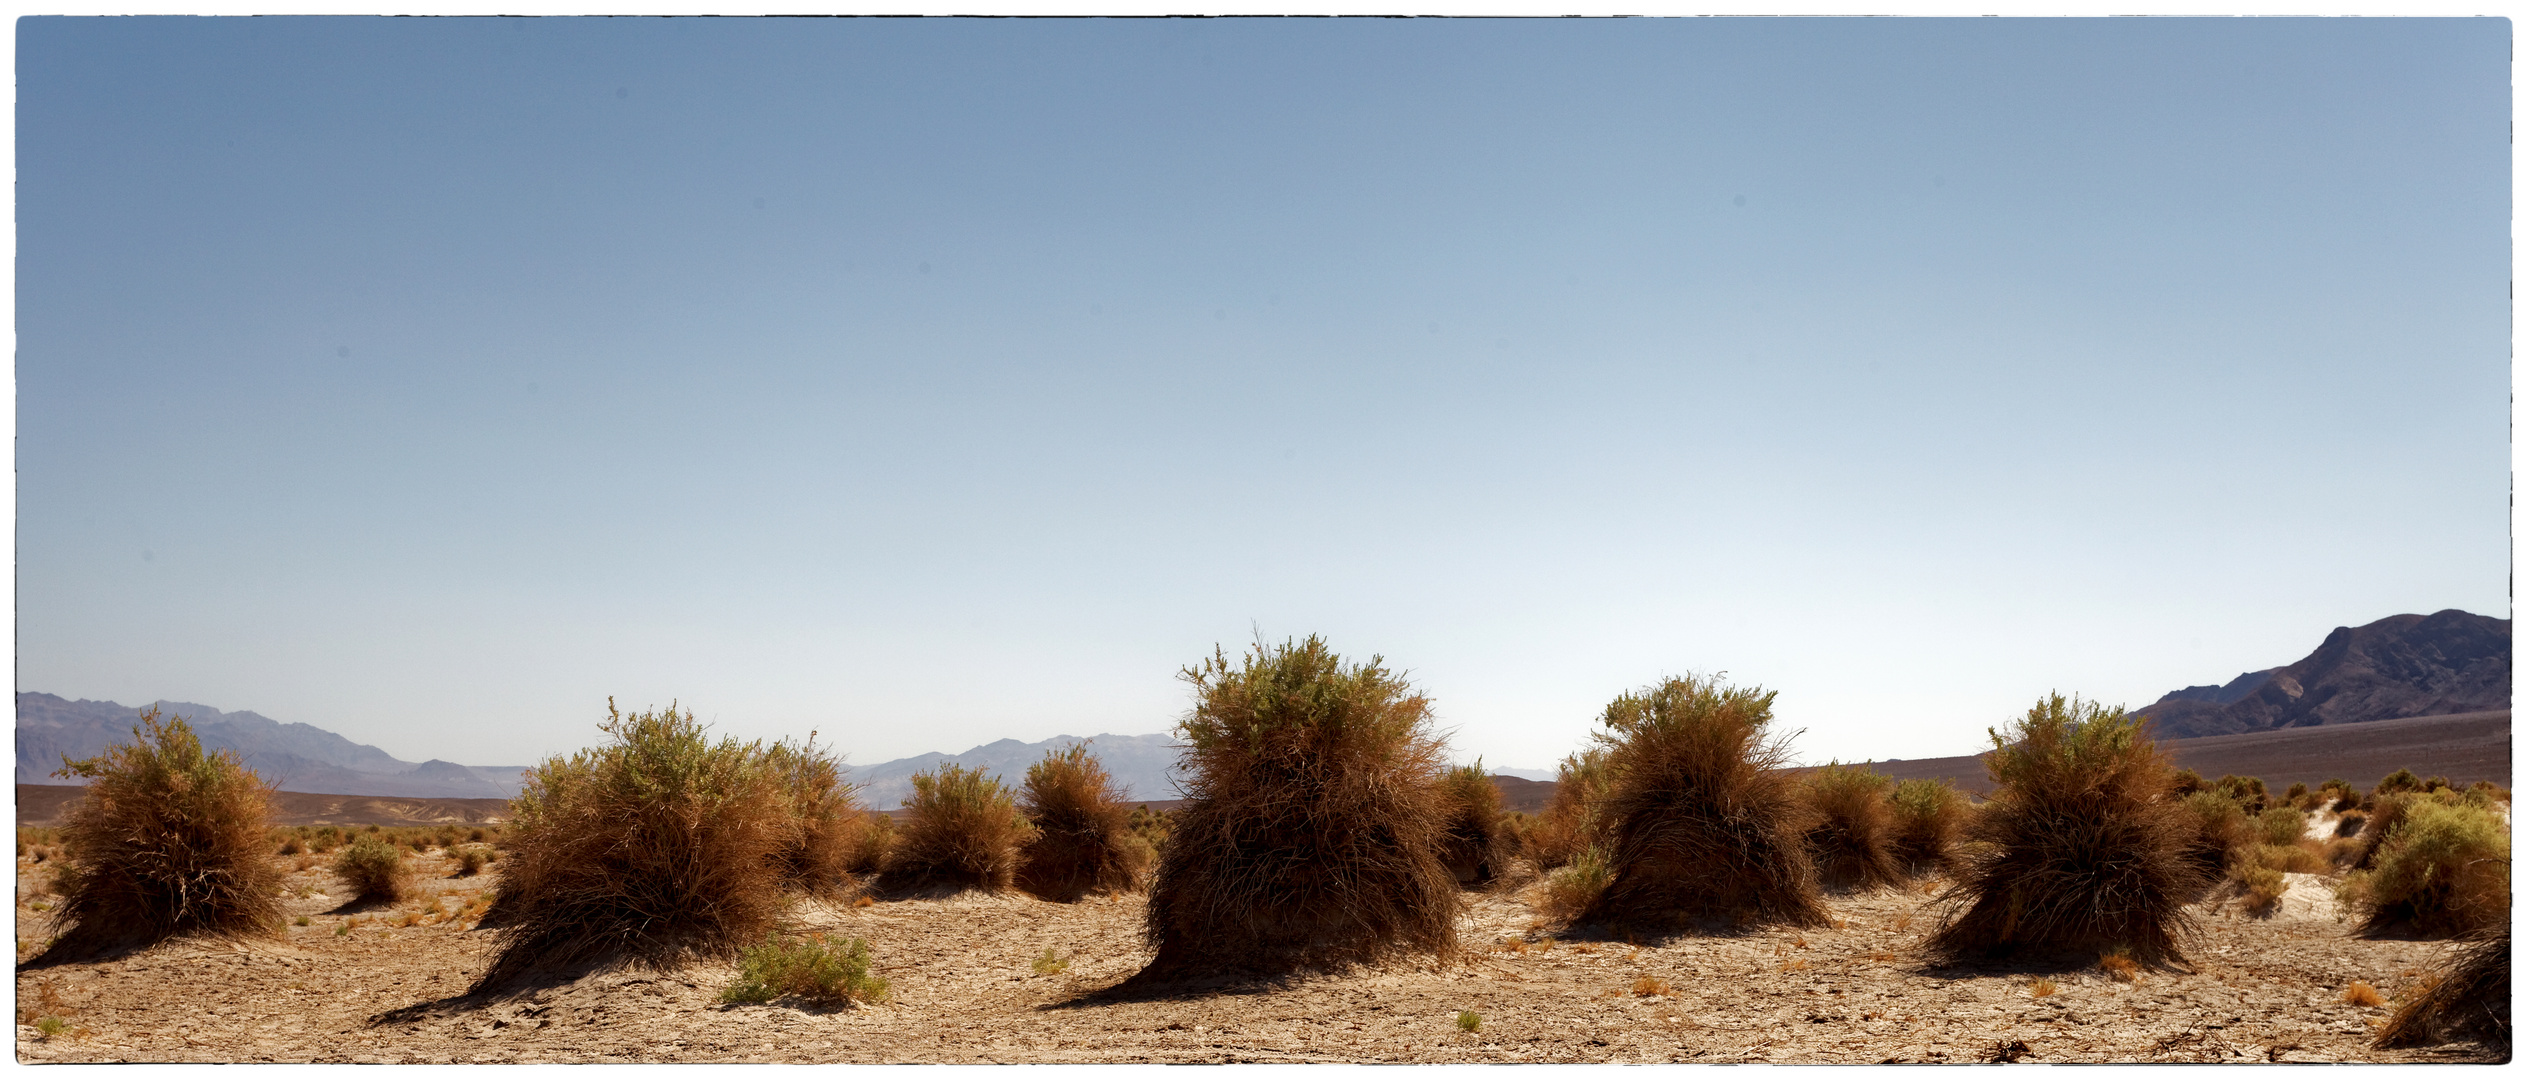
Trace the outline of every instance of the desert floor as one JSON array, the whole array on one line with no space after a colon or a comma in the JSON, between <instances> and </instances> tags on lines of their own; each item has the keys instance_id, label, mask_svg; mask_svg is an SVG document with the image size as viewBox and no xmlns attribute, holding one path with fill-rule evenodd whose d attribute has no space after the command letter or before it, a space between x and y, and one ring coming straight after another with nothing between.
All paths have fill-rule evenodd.
<instances>
[{"instance_id":1,"label":"desert floor","mask_svg":"<svg viewBox=\"0 0 2527 1080\"><path fill-rule=\"evenodd\" d=\"M2320 879L2296 876L2292 893L2267 917L2206 904L2192 972L2149 972L2127 984L2092 968L2066 971L1927 969L1910 951L1932 919L1927 886L1834 898L1834 928L1683 937L1648 944L1547 938L1521 894L1469 894L1462 963L1391 966L1276 985L1191 988L1174 997L1115 1000L1097 995L1144 964L1137 896L1059 905L1010 894L797 908L805 929L868 939L894 991L891 1003L831 1010L718 1004L733 966L606 972L509 998L460 999L490 940L467 920L494 877L453 878L453 864L431 855L425 894L390 910L342 914L323 863L291 874L291 913L309 920L272 942L180 940L102 962L57 964L17 974L20 1062L572 1062L605 1061L922 1062L1514 1062L2482 1061L2474 1046L2382 1053L2367 1040L2389 1008L2343 1004L2346 985L2363 980L2392 995L2445 952L2444 943L2353 938ZM18 861L19 958L43 942L51 868ZM1039 976L1030 962L1049 949L1071 961L1067 972ZM47 1038L29 1021L59 1015L67 1027ZM1644 977L1673 988L1666 994L1635 993ZM1461 1010L1480 1014L1479 1032L1458 1029Z\"/></svg>"}]
</instances>

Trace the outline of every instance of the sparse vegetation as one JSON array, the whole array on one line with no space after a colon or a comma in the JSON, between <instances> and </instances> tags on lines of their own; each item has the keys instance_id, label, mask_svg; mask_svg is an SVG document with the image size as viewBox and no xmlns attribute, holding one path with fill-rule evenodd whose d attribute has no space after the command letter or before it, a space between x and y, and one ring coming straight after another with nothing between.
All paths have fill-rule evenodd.
<instances>
[{"instance_id":1,"label":"sparse vegetation","mask_svg":"<svg viewBox=\"0 0 2527 1080\"><path fill-rule=\"evenodd\" d=\"M910 812L900 838L895 843L884 872L888 889L928 886L1004 890L1014 883L1021 849L1035 834L1017 808L1015 794L991 775L950 762L911 776L914 791L905 808Z\"/></svg>"},{"instance_id":2,"label":"sparse vegetation","mask_svg":"<svg viewBox=\"0 0 2527 1080\"><path fill-rule=\"evenodd\" d=\"M1538 906L1549 918L1566 923L1576 920L1598 902L1613 879L1612 869L1601 850L1594 848L1582 849L1568 864L1547 875Z\"/></svg>"},{"instance_id":3,"label":"sparse vegetation","mask_svg":"<svg viewBox=\"0 0 2527 1080\"><path fill-rule=\"evenodd\" d=\"M2165 755L2123 711L2056 695L2045 697L2006 730L1992 731L1993 748L1983 759L1997 790L1973 823L1972 835L1984 845L1966 856L1945 924L1925 943L1933 954L1951 959L2039 951L2096 953L2118 947L2145 965L2181 960L2178 940L2192 930L2183 906L2205 889L2205 876L2187 852L2201 832L2185 804L2174 799Z\"/></svg>"},{"instance_id":4,"label":"sparse vegetation","mask_svg":"<svg viewBox=\"0 0 2527 1080\"><path fill-rule=\"evenodd\" d=\"M739 977L724 990L720 999L726 1004L763 1004L786 998L821 1007L883 1002L889 997L889 981L872 973L872 953L866 941L854 938L833 945L819 938L785 941L773 938L743 949L738 958Z\"/></svg>"},{"instance_id":5,"label":"sparse vegetation","mask_svg":"<svg viewBox=\"0 0 2527 1080\"><path fill-rule=\"evenodd\" d=\"M2463 935L2507 924L2510 902L2509 871L2510 845L2504 821L2496 814L2452 798L2408 795L2409 806L2379 844L2371 868L2346 878L2342 892L2364 915L2363 930L2373 934L2406 927L2425 934Z\"/></svg>"},{"instance_id":6,"label":"sparse vegetation","mask_svg":"<svg viewBox=\"0 0 2527 1080\"><path fill-rule=\"evenodd\" d=\"M60 835L67 861L55 883L62 899L51 920L60 933L44 956L68 955L119 944L148 942L183 933L260 936L281 932L280 873L269 860L269 788L231 752L208 753L183 718L162 718L155 706L142 713L131 742L113 745L95 757L65 763L57 775L86 779L87 791L69 807Z\"/></svg>"},{"instance_id":7,"label":"sparse vegetation","mask_svg":"<svg viewBox=\"0 0 2527 1080\"><path fill-rule=\"evenodd\" d=\"M1675 991L1665 980L1652 976L1644 975L1637 978L1632 987L1632 993L1636 996L1654 997L1672 995Z\"/></svg>"},{"instance_id":8,"label":"sparse vegetation","mask_svg":"<svg viewBox=\"0 0 2527 1080\"><path fill-rule=\"evenodd\" d=\"M1031 962L1032 970L1039 975L1053 975L1067 972L1071 962L1069 958L1059 956L1054 949L1049 946Z\"/></svg>"},{"instance_id":9,"label":"sparse vegetation","mask_svg":"<svg viewBox=\"0 0 2527 1080\"><path fill-rule=\"evenodd\" d=\"M2287 847L2294 845L2302 838L2306 825L2305 815L2299 810L2289 805L2275 805L2263 811L2256 820L2260 842L2266 845Z\"/></svg>"},{"instance_id":10,"label":"sparse vegetation","mask_svg":"<svg viewBox=\"0 0 2527 1080\"><path fill-rule=\"evenodd\" d=\"M2049 996L2057 992L2058 988L2057 984L2049 978L2039 977L2032 980L2029 986L2031 997L2040 998Z\"/></svg>"},{"instance_id":11,"label":"sparse vegetation","mask_svg":"<svg viewBox=\"0 0 2527 1080\"><path fill-rule=\"evenodd\" d=\"M357 841L334 858L332 870L356 903L391 903L399 902L407 891L410 875L401 846L368 836Z\"/></svg>"},{"instance_id":12,"label":"sparse vegetation","mask_svg":"<svg viewBox=\"0 0 2527 1080\"><path fill-rule=\"evenodd\" d=\"M499 927L493 955L476 989L500 987L534 972L619 960L664 966L704 957L726 957L770 934L784 901L775 857L791 836L787 799L759 744L710 739L688 710L621 714L609 699L606 745L549 760L530 771L522 794L512 802L503 885L488 920Z\"/></svg>"},{"instance_id":13,"label":"sparse vegetation","mask_svg":"<svg viewBox=\"0 0 2527 1080\"><path fill-rule=\"evenodd\" d=\"M1052 751L1029 768L1020 794L1020 808L1035 831L1021 852L1015 883L1030 894L1067 903L1088 895L1121 893L1137 888L1155 855L1155 849L1132 827L1134 810L1085 742L1061 751Z\"/></svg>"},{"instance_id":14,"label":"sparse vegetation","mask_svg":"<svg viewBox=\"0 0 2527 1080\"><path fill-rule=\"evenodd\" d=\"M1482 1025L1482 1020L1479 1014L1469 1010L1459 1012L1456 1018L1456 1025L1460 1031L1470 1033L1478 1033Z\"/></svg>"},{"instance_id":15,"label":"sparse vegetation","mask_svg":"<svg viewBox=\"0 0 2527 1080\"><path fill-rule=\"evenodd\" d=\"M1147 908L1147 936L1158 954L1139 978L1165 978L1214 971L1274 972L1335 967L1411 952L1453 958L1459 898L1455 877L1439 862L1445 821L1436 783L1444 749L1430 731L1430 702L1377 659L1350 664L1313 635L1302 642L1254 646L1236 666L1220 652L1181 674L1195 691L1195 706L1180 725L1187 803L1173 814Z\"/></svg>"},{"instance_id":16,"label":"sparse vegetation","mask_svg":"<svg viewBox=\"0 0 2527 1080\"><path fill-rule=\"evenodd\" d=\"M1774 695L1757 687L1731 688L1710 677L1673 678L1613 700L1600 719L1607 729L1595 736L1606 750L1609 781L1601 812L1611 881L1580 919L1617 925L1658 925L1719 918L1738 925L1822 926L1828 919L1803 840L1812 819L1782 767L1787 753L1781 742L1766 738Z\"/></svg>"},{"instance_id":17,"label":"sparse vegetation","mask_svg":"<svg viewBox=\"0 0 2527 1080\"><path fill-rule=\"evenodd\" d=\"M2377 1007L2384 1004L2384 996L2368 982L2355 980L2347 985L2341 999L2342 1003L2356 1007Z\"/></svg>"},{"instance_id":18,"label":"sparse vegetation","mask_svg":"<svg viewBox=\"0 0 2527 1080\"><path fill-rule=\"evenodd\" d=\"M458 863L457 876L477 876L488 864L490 854L487 849L479 846L467 846L457 851L456 856Z\"/></svg>"},{"instance_id":19,"label":"sparse vegetation","mask_svg":"<svg viewBox=\"0 0 2527 1080\"><path fill-rule=\"evenodd\" d=\"M1876 888L1898 884L1905 878L1894 854L1892 810L1889 798L1890 779L1863 766L1845 766L1837 762L1808 774L1799 787L1813 821L1804 837L1822 884L1835 889Z\"/></svg>"}]
</instances>

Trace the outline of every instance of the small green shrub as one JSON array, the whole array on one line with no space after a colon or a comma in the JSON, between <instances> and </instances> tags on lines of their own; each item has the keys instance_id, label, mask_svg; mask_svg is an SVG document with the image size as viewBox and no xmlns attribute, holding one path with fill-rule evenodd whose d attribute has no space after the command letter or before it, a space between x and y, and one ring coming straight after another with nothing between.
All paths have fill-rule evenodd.
<instances>
[{"instance_id":1,"label":"small green shrub","mask_svg":"<svg viewBox=\"0 0 2527 1080\"><path fill-rule=\"evenodd\" d=\"M1462 1031L1470 1033L1480 1032L1482 1022L1481 1017L1474 1011L1468 1010L1459 1012L1456 1018L1456 1026Z\"/></svg>"},{"instance_id":2,"label":"small green shrub","mask_svg":"<svg viewBox=\"0 0 2527 1080\"><path fill-rule=\"evenodd\" d=\"M468 846L458 850L458 876L474 876L479 874L489 861L489 852L480 846Z\"/></svg>"},{"instance_id":3,"label":"small green shrub","mask_svg":"<svg viewBox=\"0 0 2527 1080\"><path fill-rule=\"evenodd\" d=\"M1969 812L1964 796L1944 780L1918 779L1897 782L1889 798L1893 822L1892 851L1899 865L1908 873L1917 874L1946 871L1951 864Z\"/></svg>"},{"instance_id":4,"label":"small green shrub","mask_svg":"<svg viewBox=\"0 0 2527 1080\"><path fill-rule=\"evenodd\" d=\"M884 871L889 889L931 885L999 891L1013 886L1022 851L1035 832L1017 808L1016 794L993 775L950 762L912 775L914 793L907 802L908 820Z\"/></svg>"},{"instance_id":5,"label":"small green shrub","mask_svg":"<svg viewBox=\"0 0 2527 1080\"><path fill-rule=\"evenodd\" d=\"M2423 781L2408 769L2400 768L2382 779L2372 790L2373 797L2381 798L2391 795L2417 792L2422 790Z\"/></svg>"},{"instance_id":6,"label":"small green shrub","mask_svg":"<svg viewBox=\"0 0 2527 1080\"><path fill-rule=\"evenodd\" d=\"M34 1025L40 1033L42 1037L48 1040L62 1034L68 1027L67 1021L57 1016L44 1016L38 1018Z\"/></svg>"},{"instance_id":7,"label":"small green shrub","mask_svg":"<svg viewBox=\"0 0 2527 1080\"><path fill-rule=\"evenodd\" d=\"M1039 975L1054 975L1067 971L1070 965L1070 959L1058 956L1053 948L1048 946L1042 953L1033 960L1031 965L1034 972Z\"/></svg>"},{"instance_id":8,"label":"small green shrub","mask_svg":"<svg viewBox=\"0 0 2527 1080\"><path fill-rule=\"evenodd\" d=\"M721 1001L730 1004L765 1004L788 996L815 1007L885 1002L889 995L889 981L872 973L872 953L866 941L854 937L836 945L820 940L795 940L787 942L774 938L743 950L738 957L739 978L721 994Z\"/></svg>"},{"instance_id":9,"label":"small green shrub","mask_svg":"<svg viewBox=\"0 0 2527 1080\"><path fill-rule=\"evenodd\" d=\"M2256 820L2260 841L2265 844L2285 846L2295 844L2305 832L2305 817L2299 810L2287 805L2275 805L2263 811Z\"/></svg>"},{"instance_id":10,"label":"small green shrub","mask_svg":"<svg viewBox=\"0 0 2527 1080\"><path fill-rule=\"evenodd\" d=\"M1551 872L1544 883L1540 910L1549 918L1566 923L1576 919L1597 903L1613 880L1612 867L1601 851L1595 848L1587 848L1577 853L1564 865Z\"/></svg>"},{"instance_id":11,"label":"small green shrub","mask_svg":"<svg viewBox=\"0 0 2527 1080\"><path fill-rule=\"evenodd\" d=\"M402 850L397 846L376 838L362 838L335 857L333 872L352 894L355 902L395 903L404 896L409 880Z\"/></svg>"},{"instance_id":12,"label":"small green shrub","mask_svg":"<svg viewBox=\"0 0 2527 1080\"><path fill-rule=\"evenodd\" d=\"M2510 844L2505 825L2495 813L2458 802L2426 797L2414 799L2395 828L2382 842L2371 869L2346 880L2344 893L2365 912L2364 932L2377 933L2405 925L2427 934L2450 936L2489 930L2507 921L2510 901L2509 870Z\"/></svg>"}]
</instances>

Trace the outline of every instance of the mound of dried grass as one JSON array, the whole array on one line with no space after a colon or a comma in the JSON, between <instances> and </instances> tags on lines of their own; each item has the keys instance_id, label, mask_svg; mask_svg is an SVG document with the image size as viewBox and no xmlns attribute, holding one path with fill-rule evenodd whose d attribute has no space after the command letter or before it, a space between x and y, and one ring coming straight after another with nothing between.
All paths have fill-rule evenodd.
<instances>
[{"instance_id":1,"label":"mound of dried grass","mask_svg":"<svg viewBox=\"0 0 2527 1080\"><path fill-rule=\"evenodd\" d=\"M2382 1048L2409 1048L2459 1041L2477 1041L2507 1061L2512 1049L2511 1019L2511 934L2505 922L2497 930L2477 935L2453 956L2446 969L2418 992L2409 994L2377 1035L2375 1045Z\"/></svg>"},{"instance_id":2,"label":"mound of dried grass","mask_svg":"<svg viewBox=\"0 0 2527 1080\"><path fill-rule=\"evenodd\" d=\"M795 836L783 781L759 743L709 739L688 710L620 714L609 699L606 745L549 760L530 771L505 832L504 882L486 923L499 926L489 965L474 989L500 988L538 974L618 961L665 967L701 959L726 959L771 933L784 904L779 855Z\"/></svg>"},{"instance_id":3,"label":"mound of dried grass","mask_svg":"<svg viewBox=\"0 0 2527 1080\"><path fill-rule=\"evenodd\" d=\"M1228 972L1272 973L1334 968L1414 951L1446 958L1457 954L1458 884L1438 856L1447 824L1437 784L1444 748L1430 732L1430 702L1374 656L1365 664L1347 663L1313 635L1303 642L1255 646L1236 667L1221 653L1182 673L1196 692L1196 704L1180 725L1188 802L1173 813L1147 907L1147 937L1158 953L1139 980Z\"/></svg>"},{"instance_id":4,"label":"mound of dried grass","mask_svg":"<svg viewBox=\"0 0 2527 1080\"><path fill-rule=\"evenodd\" d=\"M1047 900L1070 902L1092 894L1113 894L1137 889L1155 851L1133 828L1133 807L1125 802L1122 792L1084 742L1061 751L1052 751L1028 769L1019 799L1021 810L1037 832L1022 850L1015 882L1021 889Z\"/></svg>"},{"instance_id":5,"label":"mound of dried grass","mask_svg":"<svg viewBox=\"0 0 2527 1080\"><path fill-rule=\"evenodd\" d=\"M1033 838L1033 831L1017 809L1015 793L992 775L950 762L911 777L915 792L905 807L909 814L888 858L884 881L889 890L941 887L1003 891L1014 884L1021 849Z\"/></svg>"},{"instance_id":6,"label":"mound of dried grass","mask_svg":"<svg viewBox=\"0 0 2527 1080\"><path fill-rule=\"evenodd\" d=\"M1601 844L1604 823L1600 811L1610 778L1605 748L1592 748L1565 758L1557 767L1557 784L1546 807L1522 834L1523 853L1543 871L1567 865L1581 852Z\"/></svg>"},{"instance_id":7,"label":"mound of dried grass","mask_svg":"<svg viewBox=\"0 0 2527 1080\"><path fill-rule=\"evenodd\" d=\"M788 830L773 858L783 883L808 895L831 899L850 896L860 883L853 867L871 823L855 797L856 787L843 781L841 760L834 754L816 746L813 731L806 742L795 746L785 741L765 749L766 764L775 775L787 804Z\"/></svg>"},{"instance_id":8,"label":"mound of dried grass","mask_svg":"<svg viewBox=\"0 0 2527 1080\"><path fill-rule=\"evenodd\" d=\"M1963 794L1943 780L1917 779L1898 782L1890 793L1889 804L1892 820L1891 850L1898 866L1908 873L1918 875L1949 872L1961 834L1971 812Z\"/></svg>"},{"instance_id":9,"label":"mound of dried grass","mask_svg":"<svg viewBox=\"0 0 2527 1080\"><path fill-rule=\"evenodd\" d=\"M401 847L374 837L363 837L335 856L332 871L351 895L353 903L376 904L392 904L400 901L408 888L411 876Z\"/></svg>"},{"instance_id":10,"label":"mound of dried grass","mask_svg":"<svg viewBox=\"0 0 2527 1080\"><path fill-rule=\"evenodd\" d=\"M281 874L270 862L269 787L230 751L208 754L183 718L162 718L155 705L141 714L131 742L112 745L95 757L66 762L55 775L87 779L86 792L67 809L59 834L64 865L54 885L62 898L52 917L59 939L38 962L190 933L266 937L282 929Z\"/></svg>"},{"instance_id":11,"label":"mound of dried grass","mask_svg":"<svg viewBox=\"0 0 2527 1080\"><path fill-rule=\"evenodd\" d=\"M1445 771L1439 786L1447 821L1440 858L1461 886L1475 888L1490 886L1506 872L1512 851L1512 840L1507 831L1500 789L1479 762Z\"/></svg>"},{"instance_id":12,"label":"mound of dried grass","mask_svg":"<svg viewBox=\"0 0 2527 1080\"><path fill-rule=\"evenodd\" d=\"M2172 794L2172 775L2165 755L2134 719L2117 710L2053 694L2041 701L2004 733L1996 730L1984 762L1997 788L1970 830L1977 844L1964 858L1957 886L1948 892L1949 917L1925 944L1933 955L1949 959L2045 952L2090 956L2116 949L2144 964L2181 963L2180 939L2193 932L2184 904L2208 888L2200 866L2187 858L2187 846L2199 833L2195 820Z\"/></svg>"},{"instance_id":13,"label":"mound of dried grass","mask_svg":"<svg viewBox=\"0 0 2527 1080\"><path fill-rule=\"evenodd\" d=\"M1607 729L1596 736L1606 750L1609 781L1600 812L1610 880L1579 921L1654 928L1713 918L1740 925L1817 926L1829 921L1803 841L1813 819L1783 767L1787 747L1766 735L1774 694L1755 687L1730 688L1713 678L1690 676L1670 679L1610 702L1601 719Z\"/></svg>"},{"instance_id":14,"label":"mound of dried grass","mask_svg":"<svg viewBox=\"0 0 2527 1080\"><path fill-rule=\"evenodd\" d=\"M1889 797L1890 779L1864 766L1844 766L1836 762L1806 775L1799 788L1813 821L1804 838L1822 884L1837 890L1872 889L1898 884L1905 878L1894 854L1894 823Z\"/></svg>"}]
</instances>

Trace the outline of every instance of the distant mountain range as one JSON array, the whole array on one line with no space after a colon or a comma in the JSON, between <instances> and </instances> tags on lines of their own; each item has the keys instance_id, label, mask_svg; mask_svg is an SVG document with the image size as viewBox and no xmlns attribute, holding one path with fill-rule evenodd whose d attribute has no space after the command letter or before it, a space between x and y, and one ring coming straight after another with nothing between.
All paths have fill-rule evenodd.
<instances>
[{"instance_id":1,"label":"distant mountain range","mask_svg":"<svg viewBox=\"0 0 2527 1080\"><path fill-rule=\"evenodd\" d=\"M2511 709L2511 621L2449 609L2429 615L2396 615L2358 627L2337 627L2312 654L2290 665L2243 673L2225 685L2188 686L2136 712L2153 722L2160 738L2180 739L2413 717Z\"/></svg>"},{"instance_id":2,"label":"distant mountain range","mask_svg":"<svg viewBox=\"0 0 2527 1080\"><path fill-rule=\"evenodd\" d=\"M517 793L525 766L466 766L442 760L412 763L306 723L280 723L251 711L228 713L191 702L157 701L162 716L185 718L209 750L233 750L259 775L283 790L308 793L439 798L511 798ZM78 784L80 780L52 776L66 758L89 758L116 742L129 742L142 709L109 701L69 700L47 693L17 692L16 782L26 784Z\"/></svg>"},{"instance_id":3,"label":"distant mountain range","mask_svg":"<svg viewBox=\"0 0 2527 1080\"><path fill-rule=\"evenodd\" d=\"M1022 782L1027 768L1052 752L1083 742L1132 801L1161 801L1178 799L1174 769L1182 744L1166 733L1132 736L1101 734L1086 738L1064 735L1032 743L1003 739L956 754L929 753L868 766L851 766L847 778L860 786L859 797L863 804L876 810L897 810L912 793L911 775L948 763L995 774L1012 787Z\"/></svg>"}]
</instances>

